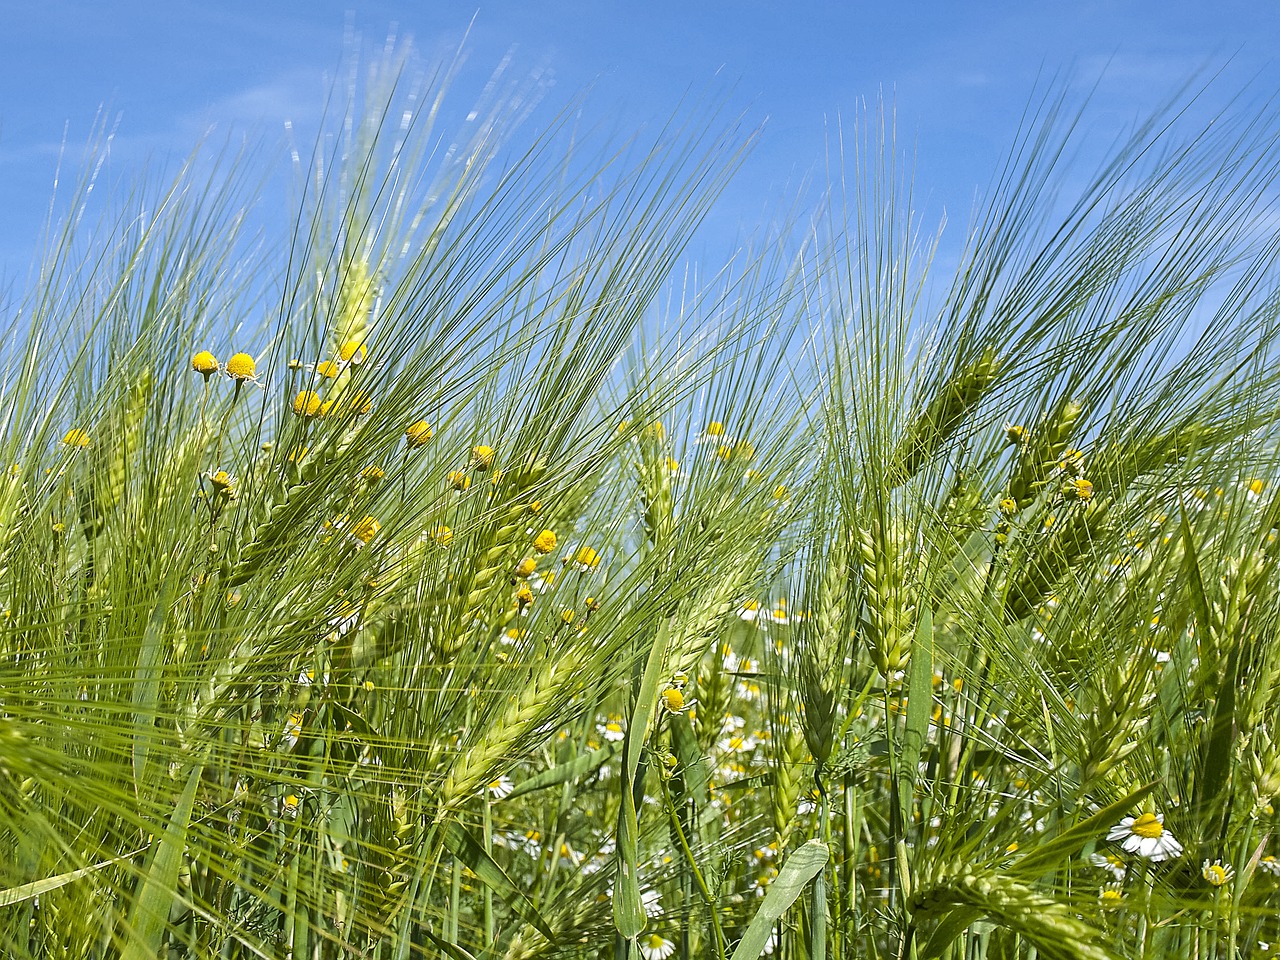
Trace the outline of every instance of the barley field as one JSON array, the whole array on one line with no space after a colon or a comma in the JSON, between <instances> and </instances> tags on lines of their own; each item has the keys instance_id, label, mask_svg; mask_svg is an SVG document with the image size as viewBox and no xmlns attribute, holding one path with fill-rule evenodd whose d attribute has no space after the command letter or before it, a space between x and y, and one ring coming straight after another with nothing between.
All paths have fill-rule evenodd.
<instances>
[{"instance_id":1,"label":"barley field","mask_svg":"<svg viewBox=\"0 0 1280 960\"><path fill-rule=\"evenodd\" d=\"M0 410L0 954L16 958L583 958L715 960L1250 958L1280 953L1280 636L1280 402L1276 115L1263 109L1189 130L1175 101L1085 174L1071 161L1082 110L1064 95L1033 100L1020 138L945 258L934 225L921 222L891 122L872 111L833 138L821 200L806 214L769 223L719 264L692 259L687 248L756 134L691 111L628 143L593 141L565 117L543 130L522 125L518 97L489 97L459 129L445 128L442 85L417 84L395 57L367 65L351 89L336 88L326 132L295 154L280 241L254 224L285 205L254 159L198 150L173 180L101 189L93 166L64 194L38 269L7 309Z\"/></svg>"}]
</instances>

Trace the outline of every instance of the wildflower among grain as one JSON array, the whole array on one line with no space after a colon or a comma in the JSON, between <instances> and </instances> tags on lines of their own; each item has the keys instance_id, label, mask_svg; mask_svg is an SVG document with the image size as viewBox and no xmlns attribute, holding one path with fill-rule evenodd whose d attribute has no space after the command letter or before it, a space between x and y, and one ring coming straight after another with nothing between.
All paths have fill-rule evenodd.
<instances>
[{"instance_id":1,"label":"wildflower among grain","mask_svg":"<svg viewBox=\"0 0 1280 960\"><path fill-rule=\"evenodd\" d=\"M351 528L351 535L357 545L362 546L367 544L380 530L380 525L374 517L367 515Z\"/></svg>"},{"instance_id":2,"label":"wildflower among grain","mask_svg":"<svg viewBox=\"0 0 1280 960\"><path fill-rule=\"evenodd\" d=\"M448 546L451 542L453 538L453 531L447 526L441 525L436 527L432 530L430 535L433 540L441 546Z\"/></svg>"},{"instance_id":3,"label":"wildflower among grain","mask_svg":"<svg viewBox=\"0 0 1280 960\"><path fill-rule=\"evenodd\" d=\"M329 379L334 379L338 377L342 371L341 365L334 361L330 360L326 360L316 364L315 371L318 374Z\"/></svg>"},{"instance_id":4,"label":"wildflower among grain","mask_svg":"<svg viewBox=\"0 0 1280 960\"><path fill-rule=\"evenodd\" d=\"M576 569L583 572L588 572L596 568L600 562L600 557L596 550L588 546L583 545L578 548L573 557L573 563Z\"/></svg>"},{"instance_id":5,"label":"wildflower among grain","mask_svg":"<svg viewBox=\"0 0 1280 960\"><path fill-rule=\"evenodd\" d=\"M1004 429L1007 444L1016 446L1021 445L1027 441L1027 431L1025 427L1011 422L1005 422Z\"/></svg>"},{"instance_id":6,"label":"wildflower among grain","mask_svg":"<svg viewBox=\"0 0 1280 960\"><path fill-rule=\"evenodd\" d=\"M487 789L490 796L495 799L502 799L509 795L515 787L510 777L504 774L492 781L487 785Z\"/></svg>"},{"instance_id":7,"label":"wildflower among grain","mask_svg":"<svg viewBox=\"0 0 1280 960\"><path fill-rule=\"evenodd\" d=\"M661 692L659 700L661 706L670 713L676 714L685 712L695 705L696 701L692 700L686 700L682 691L677 686L669 686Z\"/></svg>"},{"instance_id":8,"label":"wildflower among grain","mask_svg":"<svg viewBox=\"0 0 1280 960\"><path fill-rule=\"evenodd\" d=\"M219 363L214 355L208 351L201 351L192 356L191 365L193 370L203 375L206 383L211 375L218 372L221 368Z\"/></svg>"},{"instance_id":9,"label":"wildflower among grain","mask_svg":"<svg viewBox=\"0 0 1280 960\"><path fill-rule=\"evenodd\" d=\"M523 608L531 605L535 599L531 588L528 584L524 584L517 590L516 597L517 603L519 607Z\"/></svg>"},{"instance_id":10,"label":"wildflower among grain","mask_svg":"<svg viewBox=\"0 0 1280 960\"><path fill-rule=\"evenodd\" d=\"M1101 891L1099 897L1099 903L1103 910L1112 910L1120 908L1124 902L1124 894L1123 889L1119 883L1113 883L1105 886Z\"/></svg>"},{"instance_id":11,"label":"wildflower among grain","mask_svg":"<svg viewBox=\"0 0 1280 960\"><path fill-rule=\"evenodd\" d=\"M434 430L426 420L419 420L410 424L405 431L407 442L410 448L419 448L423 446L433 437Z\"/></svg>"},{"instance_id":12,"label":"wildflower among grain","mask_svg":"<svg viewBox=\"0 0 1280 960\"><path fill-rule=\"evenodd\" d=\"M532 546L537 553L545 555L556 549L557 539L555 533L548 529L544 529L534 538Z\"/></svg>"},{"instance_id":13,"label":"wildflower among grain","mask_svg":"<svg viewBox=\"0 0 1280 960\"><path fill-rule=\"evenodd\" d=\"M1276 877L1280 877L1280 860L1273 855L1268 854L1261 857L1258 863L1258 868L1271 875Z\"/></svg>"},{"instance_id":14,"label":"wildflower among grain","mask_svg":"<svg viewBox=\"0 0 1280 960\"><path fill-rule=\"evenodd\" d=\"M233 495L236 482L236 478L224 470L218 470L210 473L208 478L217 493L224 494L229 497Z\"/></svg>"},{"instance_id":15,"label":"wildflower among grain","mask_svg":"<svg viewBox=\"0 0 1280 960\"><path fill-rule=\"evenodd\" d=\"M90 435L84 430L77 428L73 428L64 435L62 442L65 446L76 448L83 448L88 446L91 441Z\"/></svg>"},{"instance_id":16,"label":"wildflower among grain","mask_svg":"<svg viewBox=\"0 0 1280 960\"><path fill-rule=\"evenodd\" d=\"M485 471L489 469L493 464L495 452L491 446L479 445L473 448L471 461L471 465L474 470Z\"/></svg>"},{"instance_id":17,"label":"wildflower among grain","mask_svg":"<svg viewBox=\"0 0 1280 960\"><path fill-rule=\"evenodd\" d=\"M514 568L513 573L516 578L527 579L533 575L536 570L536 559L532 557L528 557L521 560Z\"/></svg>"},{"instance_id":18,"label":"wildflower among grain","mask_svg":"<svg viewBox=\"0 0 1280 960\"><path fill-rule=\"evenodd\" d=\"M1234 878L1234 869L1230 864L1224 865L1221 860L1210 861L1206 859L1202 865L1202 875L1206 882L1215 887L1223 887Z\"/></svg>"},{"instance_id":19,"label":"wildflower among grain","mask_svg":"<svg viewBox=\"0 0 1280 960\"><path fill-rule=\"evenodd\" d=\"M1123 849L1155 862L1178 857L1182 851L1182 845L1163 827L1163 815L1147 812L1136 818L1127 817L1109 831L1107 840L1121 842Z\"/></svg>"},{"instance_id":20,"label":"wildflower among grain","mask_svg":"<svg viewBox=\"0 0 1280 960\"><path fill-rule=\"evenodd\" d=\"M447 477L447 482L456 490L460 492L468 489L471 485L471 479L469 475L462 471L456 470L450 472Z\"/></svg>"},{"instance_id":21,"label":"wildflower among grain","mask_svg":"<svg viewBox=\"0 0 1280 960\"><path fill-rule=\"evenodd\" d=\"M361 475L363 479L369 482L374 483L378 482L385 478L385 470L381 467L376 465L372 465L367 467L363 470Z\"/></svg>"},{"instance_id":22,"label":"wildflower among grain","mask_svg":"<svg viewBox=\"0 0 1280 960\"><path fill-rule=\"evenodd\" d=\"M321 398L313 391L301 391L295 398L292 405L293 412L300 417L316 417L321 411Z\"/></svg>"},{"instance_id":23,"label":"wildflower among grain","mask_svg":"<svg viewBox=\"0 0 1280 960\"><path fill-rule=\"evenodd\" d=\"M256 381L256 364L252 356L246 353L235 353L227 362L224 369L226 375L237 382Z\"/></svg>"},{"instance_id":24,"label":"wildflower among grain","mask_svg":"<svg viewBox=\"0 0 1280 960\"><path fill-rule=\"evenodd\" d=\"M1080 501L1087 501L1091 499L1093 495L1093 484L1088 480L1083 477L1076 477L1063 486L1063 493L1070 498Z\"/></svg>"},{"instance_id":25,"label":"wildflower among grain","mask_svg":"<svg viewBox=\"0 0 1280 960\"><path fill-rule=\"evenodd\" d=\"M338 351L339 358L343 363L347 363L353 366L357 366L364 362L367 356L367 348L363 343L359 343L352 341L346 341L341 344Z\"/></svg>"},{"instance_id":26,"label":"wildflower among grain","mask_svg":"<svg viewBox=\"0 0 1280 960\"><path fill-rule=\"evenodd\" d=\"M355 415L360 416L368 415L373 410L373 403L372 398L369 394L357 392L353 394L350 399L350 408Z\"/></svg>"},{"instance_id":27,"label":"wildflower among grain","mask_svg":"<svg viewBox=\"0 0 1280 960\"><path fill-rule=\"evenodd\" d=\"M657 933L653 933L640 938L639 944L643 960L666 960L675 952L676 946L675 942L666 939Z\"/></svg>"}]
</instances>

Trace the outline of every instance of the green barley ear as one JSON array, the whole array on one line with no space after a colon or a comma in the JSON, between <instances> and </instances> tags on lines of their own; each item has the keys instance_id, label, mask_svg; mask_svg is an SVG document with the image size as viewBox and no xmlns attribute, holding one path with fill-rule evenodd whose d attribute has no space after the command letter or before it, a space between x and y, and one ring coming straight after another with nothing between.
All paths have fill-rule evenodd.
<instances>
[{"instance_id":1,"label":"green barley ear","mask_svg":"<svg viewBox=\"0 0 1280 960\"><path fill-rule=\"evenodd\" d=\"M337 313L333 327L334 352L338 353L346 344L363 346L368 335L369 321L380 294L377 278L371 271L367 256L354 256L349 261L338 292Z\"/></svg>"},{"instance_id":2,"label":"green barley ear","mask_svg":"<svg viewBox=\"0 0 1280 960\"><path fill-rule=\"evenodd\" d=\"M1110 510L1110 503L1091 501L1078 505L1063 523L1044 540L1019 568L1020 577L1013 581L1006 594L1005 615L1007 621L1012 622L1026 618L1043 603L1065 576L1087 556L1094 543L1100 539Z\"/></svg>"},{"instance_id":3,"label":"green barley ear","mask_svg":"<svg viewBox=\"0 0 1280 960\"><path fill-rule=\"evenodd\" d=\"M862 624L868 647L878 671L886 679L906 665L910 655L910 637L913 630L916 610L912 595L909 572L906 568L906 553L901 542L904 535L900 525L893 525L889 531L877 520L859 532L862 588L865 602L864 618Z\"/></svg>"},{"instance_id":4,"label":"green barley ear","mask_svg":"<svg viewBox=\"0 0 1280 960\"><path fill-rule=\"evenodd\" d=\"M987 348L979 359L962 370L930 401L922 414L909 426L897 445L891 458L887 476L890 487L899 486L912 478L939 453L942 446L956 433L968 414L981 400L997 379L1000 369L994 350Z\"/></svg>"},{"instance_id":5,"label":"green barley ear","mask_svg":"<svg viewBox=\"0 0 1280 960\"><path fill-rule=\"evenodd\" d=\"M1019 444L1019 455L1009 484L1008 495L1019 508L1023 507L1050 483L1065 452L1083 411L1082 405L1072 400L1063 400L1052 414L1046 416L1030 437Z\"/></svg>"},{"instance_id":6,"label":"green barley ear","mask_svg":"<svg viewBox=\"0 0 1280 960\"><path fill-rule=\"evenodd\" d=\"M783 715L778 717L779 725L786 728L775 733L777 751L773 759L773 775L771 795L771 810L775 840L780 853L788 849L798 808L806 749L806 740L804 734L788 710Z\"/></svg>"},{"instance_id":7,"label":"green barley ear","mask_svg":"<svg viewBox=\"0 0 1280 960\"><path fill-rule=\"evenodd\" d=\"M152 391L153 378L150 370L145 370L124 393L120 401L112 407L100 428L100 440L92 447L90 476L87 483L81 491L79 508L81 524L86 539L92 541L101 534L108 518L125 496L129 472L142 445L142 429Z\"/></svg>"},{"instance_id":8,"label":"green barley ear","mask_svg":"<svg viewBox=\"0 0 1280 960\"><path fill-rule=\"evenodd\" d=\"M922 943L919 953L920 958L939 957L971 925L982 917L1022 938L1042 956L1056 960L1116 960L1116 955L1105 945L1103 932L1080 919L1070 905L1014 880L987 870L956 863L934 870L931 878L916 889L908 903L913 925L919 929Z\"/></svg>"},{"instance_id":9,"label":"green barley ear","mask_svg":"<svg viewBox=\"0 0 1280 960\"><path fill-rule=\"evenodd\" d=\"M849 536L838 533L827 551L817 593L817 602L813 617L801 620L795 633L796 651L800 666L800 690L804 707L803 718L806 741L818 769L825 765L834 746L835 720L842 690L845 658L851 654L852 623L849 599L850 557L852 550Z\"/></svg>"},{"instance_id":10,"label":"green barley ear","mask_svg":"<svg viewBox=\"0 0 1280 960\"><path fill-rule=\"evenodd\" d=\"M1141 649L1124 663L1114 662L1103 669L1094 697L1093 712L1086 718L1080 733L1082 782L1087 785L1106 775L1138 746L1141 721L1151 708L1151 669L1155 661L1153 651Z\"/></svg>"}]
</instances>

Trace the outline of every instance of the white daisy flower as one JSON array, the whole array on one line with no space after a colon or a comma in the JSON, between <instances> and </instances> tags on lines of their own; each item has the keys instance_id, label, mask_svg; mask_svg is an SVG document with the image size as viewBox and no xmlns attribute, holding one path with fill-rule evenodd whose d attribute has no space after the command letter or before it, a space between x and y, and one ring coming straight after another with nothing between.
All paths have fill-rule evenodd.
<instances>
[{"instance_id":1,"label":"white daisy flower","mask_svg":"<svg viewBox=\"0 0 1280 960\"><path fill-rule=\"evenodd\" d=\"M606 741L613 742L621 742L625 737L625 732L623 728L620 716L611 714L603 724L597 724L597 729L600 734Z\"/></svg>"},{"instance_id":2,"label":"white daisy flower","mask_svg":"<svg viewBox=\"0 0 1280 960\"><path fill-rule=\"evenodd\" d=\"M1266 855L1261 857L1258 863L1258 868L1276 877L1280 877L1280 862L1274 855Z\"/></svg>"},{"instance_id":3,"label":"white daisy flower","mask_svg":"<svg viewBox=\"0 0 1280 960\"><path fill-rule=\"evenodd\" d=\"M641 892L642 907L647 917L652 918L656 918L661 916L664 911L660 902L660 891L653 889L647 889Z\"/></svg>"},{"instance_id":4,"label":"white daisy flower","mask_svg":"<svg viewBox=\"0 0 1280 960\"><path fill-rule=\"evenodd\" d=\"M1155 862L1178 857L1182 852L1182 846L1163 825L1163 815L1148 812L1136 817L1126 817L1107 834L1108 840L1121 842L1123 849Z\"/></svg>"},{"instance_id":5,"label":"white daisy flower","mask_svg":"<svg viewBox=\"0 0 1280 960\"><path fill-rule=\"evenodd\" d=\"M666 939L658 934L654 933L643 936L639 940L640 951L644 960L665 960L673 954L676 948L675 943Z\"/></svg>"},{"instance_id":6,"label":"white daisy flower","mask_svg":"<svg viewBox=\"0 0 1280 960\"><path fill-rule=\"evenodd\" d=\"M1089 856L1089 862L1094 866L1107 871L1117 880L1123 880L1126 873L1126 865L1124 860L1117 854L1112 853L1108 854L1094 853Z\"/></svg>"},{"instance_id":7,"label":"white daisy flower","mask_svg":"<svg viewBox=\"0 0 1280 960\"><path fill-rule=\"evenodd\" d=\"M509 795L512 791L514 786L512 780L507 775L502 775L487 785L490 797L494 799L502 799Z\"/></svg>"},{"instance_id":8,"label":"white daisy flower","mask_svg":"<svg viewBox=\"0 0 1280 960\"><path fill-rule=\"evenodd\" d=\"M1202 876L1211 886L1218 887L1224 886L1234 878L1234 869L1230 864L1224 865L1221 860L1210 861L1206 859L1202 865Z\"/></svg>"}]
</instances>

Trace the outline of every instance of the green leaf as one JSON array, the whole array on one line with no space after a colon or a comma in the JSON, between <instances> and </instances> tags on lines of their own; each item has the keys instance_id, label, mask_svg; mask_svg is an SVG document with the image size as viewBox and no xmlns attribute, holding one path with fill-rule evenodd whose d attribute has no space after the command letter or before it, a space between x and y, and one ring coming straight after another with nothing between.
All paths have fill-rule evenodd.
<instances>
[{"instance_id":1,"label":"green leaf","mask_svg":"<svg viewBox=\"0 0 1280 960\"><path fill-rule=\"evenodd\" d=\"M176 892L178 875L184 857L186 838L196 794L204 768L202 762L192 767L185 787L157 847L149 869L135 898L129 922L130 936L121 953L121 960L155 960L165 934L172 905L178 897Z\"/></svg>"},{"instance_id":2,"label":"green leaf","mask_svg":"<svg viewBox=\"0 0 1280 960\"><path fill-rule=\"evenodd\" d=\"M912 811L921 755L927 734L932 705L933 657L933 634L931 609L925 604L921 609L911 650L908 679L908 699L905 725L898 758L898 783L897 792L900 820L904 830L913 822Z\"/></svg>"},{"instance_id":3,"label":"green leaf","mask_svg":"<svg viewBox=\"0 0 1280 960\"><path fill-rule=\"evenodd\" d=\"M23 884L6 890L0 890L0 908L7 907L62 887L82 877L112 865L132 858L145 849L145 847L130 853L48 878Z\"/></svg>"},{"instance_id":4,"label":"green leaf","mask_svg":"<svg viewBox=\"0 0 1280 960\"><path fill-rule=\"evenodd\" d=\"M690 722L686 715L677 715L672 718L671 729L672 739L684 786L685 795L691 797L699 803L706 803L709 794L710 776L706 759L702 754Z\"/></svg>"},{"instance_id":5,"label":"green leaf","mask_svg":"<svg viewBox=\"0 0 1280 960\"><path fill-rule=\"evenodd\" d=\"M732 955L730 960L755 960L765 952L774 925L802 894L806 885L823 869L830 855L826 844L816 839L807 842L792 853L785 862Z\"/></svg>"},{"instance_id":6,"label":"green leaf","mask_svg":"<svg viewBox=\"0 0 1280 960\"><path fill-rule=\"evenodd\" d=\"M941 955L952 942L958 937L974 922L984 915L982 910L969 906L959 906L949 911L938 924L929 938L919 949L918 960L928 960Z\"/></svg>"},{"instance_id":7,"label":"green leaf","mask_svg":"<svg viewBox=\"0 0 1280 960\"><path fill-rule=\"evenodd\" d=\"M556 942L555 935L532 901L517 886L477 840L456 822L450 821L442 825L441 838L445 846L469 868L487 886L502 899L511 910L541 933L554 946Z\"/></svg>"},{"instance_id":8,"label":"green leaf","mask_svg":"<svg viewBox=\"0 0 1280 960\"><path fill-rule=\"evenodd\" d=\"M605 764L619 751L617 746L610 744L581 755L566 763L561 764L518 783L504 799L508 800L578 778L592 772Z\"/></svg>"},{"instance_id":9,"label":"green leaf","mask_svg":"<svg viewBox=\"0 0 1280 960\"><path fill-rule=\"evenodd\" d=\"M149 616L140 646L133 684L134 734L132 753L135 794L140 797L148 780L146 774L147 761L155 726L164 652L164 627L180 575L175 567L166 577L155 605Z\"/></svg>"}]
</instances>

